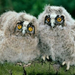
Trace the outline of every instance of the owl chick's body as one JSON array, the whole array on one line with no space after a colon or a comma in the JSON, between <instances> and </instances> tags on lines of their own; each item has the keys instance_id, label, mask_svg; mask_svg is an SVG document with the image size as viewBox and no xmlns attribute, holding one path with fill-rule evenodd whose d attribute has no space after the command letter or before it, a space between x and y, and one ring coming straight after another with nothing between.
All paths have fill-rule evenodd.
<instances>
[{"instance_id":1,"label":"owl chick's body","mask_svg":"<svg viewBox=\"0 0 75 75\"><path fill-rule=\"evenodd\" d=\"M38 24L37 21L38 20L34 17L26 13L22 13L21 11L21 13L17 13L13 11L14 12L10 11L8 12L7 12L2 15L1 14L1 18L0 21L1 19L1 24L2 28L1 29L4 33L4 38L0 46L0 62L4 62L6 60L8 62L14 62L12 63L17 62L22 62L27 63L33 61L36 57L37 59L40 53L39 52L39 51L37 47L38 42L37 33L37 28L36 28ZM30 24L32 26L35 28L32 28L35 33L28 31L27 28Z\"/></svg>"},{"instance_id":2,"label":"owl chick's body","mask_svg":"<svg viewBox=\"0 0 75 75\"><path fill-rule=\"evenodd\" d=\"M67 66L67 70L69 69L70 65L75 65L74 61L75 59L75 55L74 57L75 52L74 43L75 45L74 37L73 33L74 35L74 33L71 27L74 25L74 21L68 13L63 7L51 6L47 6L43 13L41 13L38 19L40 25L39 26L39 36L41 48L42 55L46 55L44 56L50 55L52 59L52 60L61 62L64 66L65 63ZM57 22L56 18L60 16L61 17L63 17L63 19L61 18L59 18L63 20L60 21L59 19L60 23L58 22ZM48 17L50 17L49 22L45 21L46 17L50 16ZM43 45L44 43L44 47Z\"/></svg>"}]
</instances>

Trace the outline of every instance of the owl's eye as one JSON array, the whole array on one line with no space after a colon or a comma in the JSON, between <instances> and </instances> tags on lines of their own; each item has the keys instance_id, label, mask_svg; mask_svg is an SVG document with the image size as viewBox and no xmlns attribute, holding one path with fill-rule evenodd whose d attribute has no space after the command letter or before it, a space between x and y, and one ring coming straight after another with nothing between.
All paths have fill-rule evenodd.
<instances>
[{"instance_id":1,"label":"owl's eye","mask_svg":"<svg viewBox=\"0 0 75 75\"><path fill-rule=\"evenodd\" d=\"M30 32L34 30L32 29L34 28L30 27L28 29Z\"/></svg>"},{"instance_id":2,"label":"owl's eye","mask_svg":"<svg viewBox=\"0 0 75 75\"><path fill-rule=\"evenodd\" d=\"M18 29L22 29L22 25L18 25L17 27Z\"/></svg>"},{"instance_id":3,"label":"owl's eye","mask_svg":"<svg viewBox=\"0 0 75 75\"><path fill-rule=\"evenodd\" d=\"M28 32L34 32L35 28L34 25L31 24L33 23L29 23L27 27Z\"/></svg>"},{"instance_id":4,"label":"owl's eye","mask_svg":"<svg viewBox=\"0 0 75 75\"><path fill-rule=\"evenodd\" d=\"M50 24L50 15L46 15L45 18L45 19L44 23L49 24Z\"/></svg>"},{"instance_id":5,"label":"owl's eye","mask_svg":"<svg viewBox=\"0 0 75 75\"><path fill-rule=\"evenodd\" d=\"M50 20L50 18L47 18L48 23Z\"/></svg>"},{"instance_id":6,"label":"owl's eye","mask_svg":"<svg viewBox=\"0 0 75 75\"><path fill-rule=\"evenodd\" d=\"M62 18L58 17L57 20L59 22L63 21L62 20Z\"/></svg>"}]
</instances>

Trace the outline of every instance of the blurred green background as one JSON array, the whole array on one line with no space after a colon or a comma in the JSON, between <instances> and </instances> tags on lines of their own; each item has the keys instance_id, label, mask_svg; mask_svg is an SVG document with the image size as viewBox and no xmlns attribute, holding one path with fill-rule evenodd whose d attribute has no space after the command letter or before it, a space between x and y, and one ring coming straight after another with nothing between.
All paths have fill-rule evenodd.
<instances>
[{"instance_id":1,"label":"blurred green background","mask_svg":"<svg viewBox=\"0 0 75 75\"><path fill-rule=\"evenodd\" d=\"M18 12L22 11L26 11L26 12L31 14L37 17L43 10L44 6L47 4L53 5L62 6L67 9L67 11L71 14L74 19L75 17L75 0L0 0L0 14L1 14L6 11L13 10L17 11Z\"/></svg>"}]
</instances>

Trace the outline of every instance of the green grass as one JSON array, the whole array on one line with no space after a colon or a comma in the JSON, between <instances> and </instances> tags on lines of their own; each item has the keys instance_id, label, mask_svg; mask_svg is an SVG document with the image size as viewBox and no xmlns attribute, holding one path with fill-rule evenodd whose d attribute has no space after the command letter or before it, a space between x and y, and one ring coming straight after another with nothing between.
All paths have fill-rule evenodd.
<instances>
[{"instance_id":1,"label":"green grass","mask_svg":"<svg viewBox=\"0 0 75 75\"><path fill-rule=\"evenodd\" d=\"M42 63L38 62L36 62L31 65L27 67L25 67L26 73L27 75L75 75L75 67L74 66L70 67L70 70L69 71L65 71L66 66L60 67L57 74L56 74L56 70L53 66L54 62L51 63L51 64L48 62L43 63L43 66ZM9 63L5 62L7 63L2 64L4 65L0 64L0 75L11 75L10 72L12 72L12 75L23 75L23 66L16 65L11 63Z\"/></svg>"}]
</instances>

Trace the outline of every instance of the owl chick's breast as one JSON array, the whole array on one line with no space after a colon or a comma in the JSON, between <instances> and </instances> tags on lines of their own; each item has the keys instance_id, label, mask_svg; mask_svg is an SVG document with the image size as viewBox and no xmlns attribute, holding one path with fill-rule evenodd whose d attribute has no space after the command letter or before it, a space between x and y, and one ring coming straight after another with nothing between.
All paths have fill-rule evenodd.
<instances>
[{"instance_id":1,"label":"owl chick's breast","mask_svg":"<svg viewBox=\"0 0 75 75\"><path fill-rule=\"evenodd\" d=\"M71 29L68 27L63 28L65 29L57 28L53 31L54 35L53 33L54 38L54 42L51 44L53 44L52 48L54 49L54 53L55 53L56 60L58 60L58 58L61 59L66 60L64 59L69 59L69 56L70 58L74 51L74 41L71 35Z\"/></svg>"}]
</instances>

